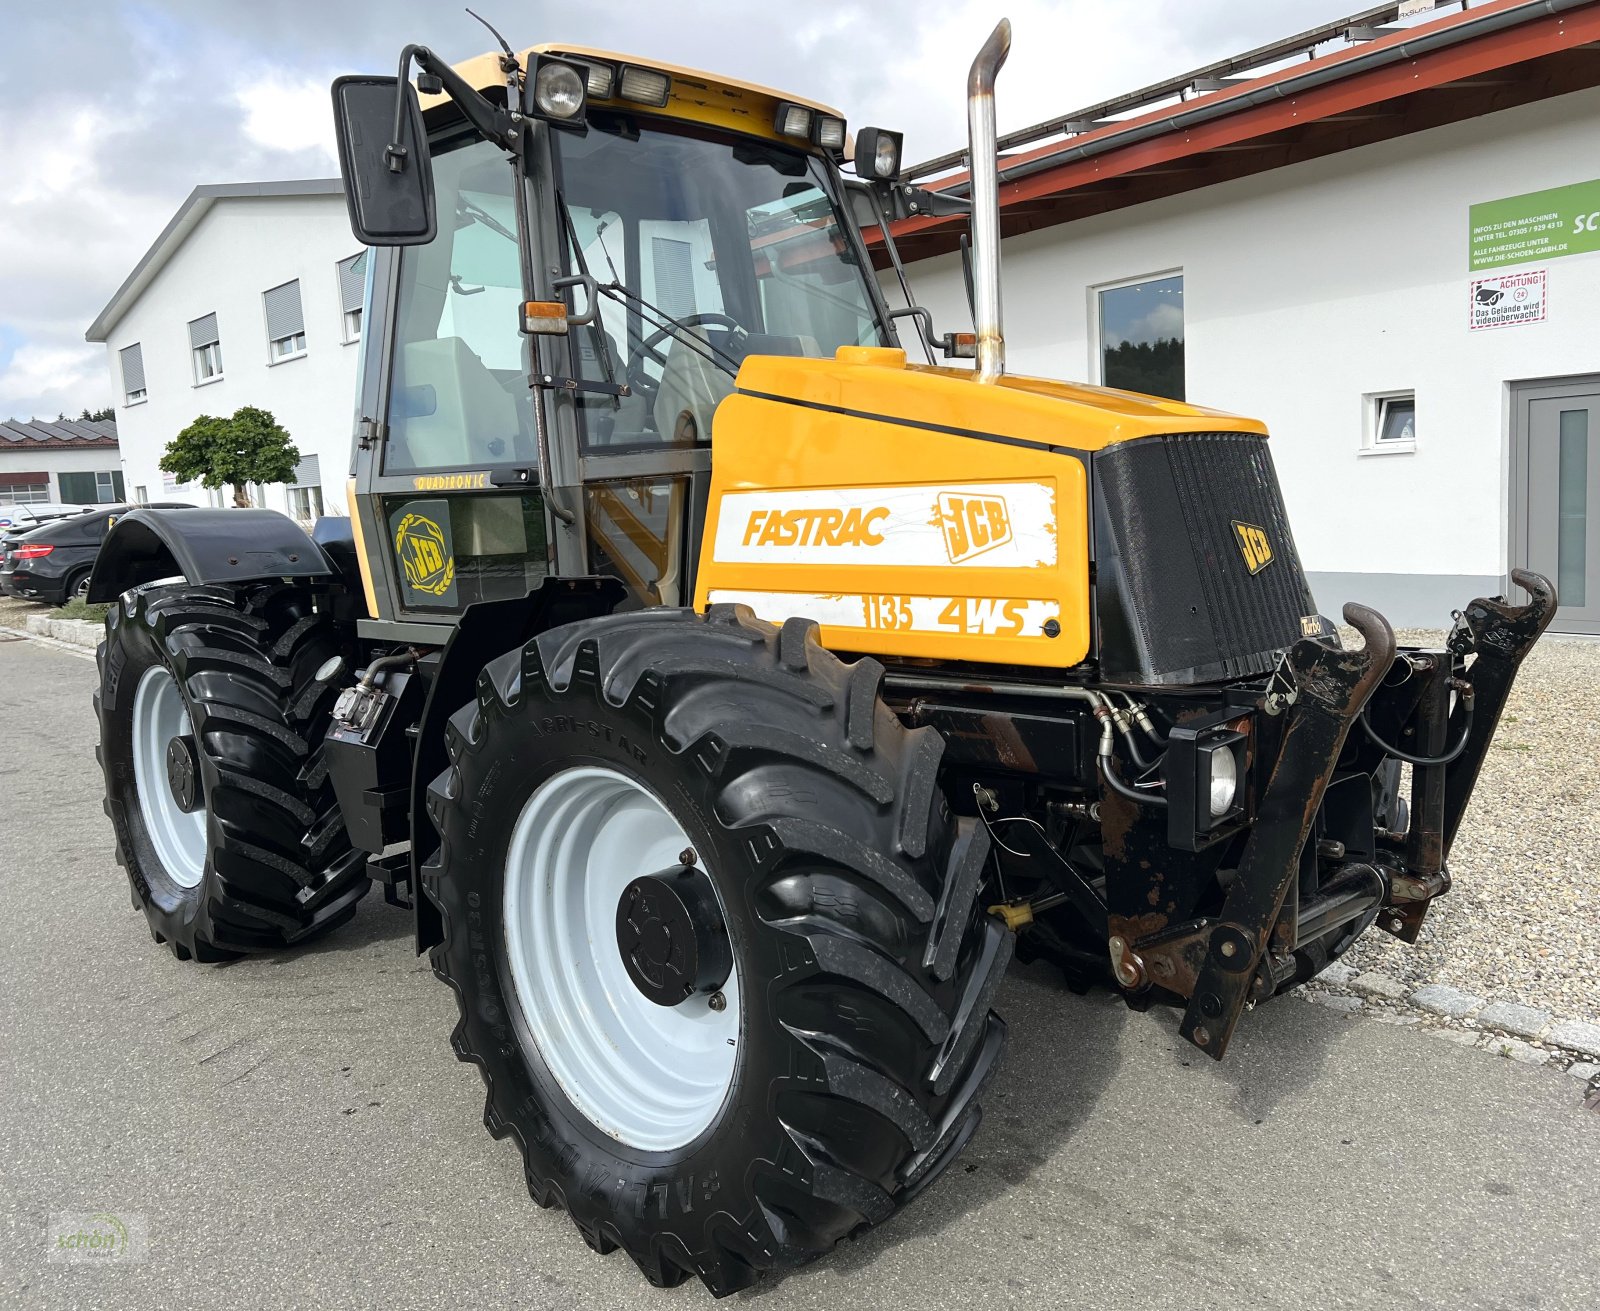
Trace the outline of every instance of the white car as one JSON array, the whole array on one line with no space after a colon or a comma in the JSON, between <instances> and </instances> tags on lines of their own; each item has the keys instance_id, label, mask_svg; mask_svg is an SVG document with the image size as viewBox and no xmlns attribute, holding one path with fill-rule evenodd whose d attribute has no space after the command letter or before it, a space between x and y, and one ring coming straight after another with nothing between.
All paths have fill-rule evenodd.
<instances>
[{"instance_id":1,"label":"white car","mask_svg":"<svg viewBox=\"0 0 1600 1311\"><path fill-rule=\"evenodd\" d=\"M24 532L48 522L72 516L96 507L55 503L32 503L34 504L0 505L0 534Z\"/></svg>"}]
</instances>

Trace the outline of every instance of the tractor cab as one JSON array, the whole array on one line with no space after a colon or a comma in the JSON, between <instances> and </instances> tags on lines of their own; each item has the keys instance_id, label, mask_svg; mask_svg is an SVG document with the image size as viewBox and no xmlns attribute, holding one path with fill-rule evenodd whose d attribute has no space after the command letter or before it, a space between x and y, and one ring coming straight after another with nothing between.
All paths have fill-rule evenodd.
<instances>
[{"instance_id":1,"label":"tractor cab","mask_svg":"<svg viewBox=\"0 0 1600 1311\"><path fill-rule=\"evenodd\" d=\"M751 85L596 51L542 47L444 69L422 54L424 96L397 79L343 78L335 93L355 228L373 247L352 514L366 539L390 544L369 582L368 612L381 622L449 623L473 602L525 596L546 574L618 576L640 604L685 605L692 595L692 544L702 537L715 414L748 356L832 359L841 346L892 347L896 339L840 174L846 126L835 110ZM386 155L397 101L404 154Z\"/></svg>"}]
</instances>

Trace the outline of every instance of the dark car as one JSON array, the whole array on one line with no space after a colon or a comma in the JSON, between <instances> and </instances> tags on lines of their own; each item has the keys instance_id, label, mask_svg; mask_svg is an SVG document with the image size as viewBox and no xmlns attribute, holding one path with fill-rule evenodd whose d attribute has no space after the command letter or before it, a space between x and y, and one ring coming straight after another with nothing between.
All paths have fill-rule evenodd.
<instances>
[{"instance_id":1,"label":"dark car","mask_svg":"<svg viewBox=\"0 0 1600 1311\"><path fill-rule=\"evenodd\" d=\"M137 507L126 505L97 506L84 512L18 534L6 536L0 544L0 590L11 596L61 605L73 597L86 595L91 571L107 532L118 517ZM190 508L184 503L156 503L155 508Z\"/></svg>"}]
</instances>

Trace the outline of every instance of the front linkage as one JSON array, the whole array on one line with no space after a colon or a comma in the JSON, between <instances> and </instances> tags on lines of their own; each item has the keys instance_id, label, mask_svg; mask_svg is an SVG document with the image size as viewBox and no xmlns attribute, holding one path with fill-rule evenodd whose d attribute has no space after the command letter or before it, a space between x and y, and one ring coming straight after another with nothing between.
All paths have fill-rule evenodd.
<instances>
[{"instance_id":1,"label":"front linkage","mask_svg":"<svg viewBox=\"0 0 1600 1311\"><path fill-rule=\"evenodd\" d=\"M1532 598L1520 608L1500 597L1474 600L1459 616L1443 651L1396 651L1393 633L1381 614L1350 604L1343 615L1365 640L1363 649L1347 652L1323 637L1303 639L1289 651L1261 707L1267 716L1283 715L1267 783L1258 798L1254 823L1217 914L1159 928L1148 915L1113 914L1108 923L1114 974L1132 1001L1154 986L1188 1001L1179 1031L1193 1044L1220 1060L1243 1010L1305 977L1295 953L1348 925L1351 929L1324 963L1373 922L1406 941L1414 942L1431 899L1449 890L1447 857L1520 663L1551 621L1557 605L1553 586L1540 575L1514 570L1512 577ZM1332 837L1307 845L1342 760L1376 777L1386 761L1399 757L1413 762L1409 825L1398 819L1406 807L1393 798L1368 851L1354 852ZM1311 896L1301 898L1307 858L1326 865ZM1452 696L1461 722L1449 743ZM1408 747L1395 747L1386 730L1408 738Z\"/></svg>"}]
</instances>

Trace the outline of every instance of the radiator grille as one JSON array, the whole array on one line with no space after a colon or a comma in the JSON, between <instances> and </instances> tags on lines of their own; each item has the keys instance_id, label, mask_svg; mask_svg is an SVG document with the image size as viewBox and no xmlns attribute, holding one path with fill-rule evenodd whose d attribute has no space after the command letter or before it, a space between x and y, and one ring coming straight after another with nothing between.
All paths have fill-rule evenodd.
<instances>
[{"instance_id":1,"label":"radiator grille","mask_svg":"<svg viewBox=\"0 0 1600 1311\"><path fill-rule=\"evenodd\" d=\"M1301 617L1314 612L1265 439L1250 434L1186 434L1122 443L1096 455L1097 513L1097 594L1102 666L1107 677L1148 682L1194 682L1264 673L1272 667L1278 652L1301 636Z\"/></svg>"}]
</instances>

